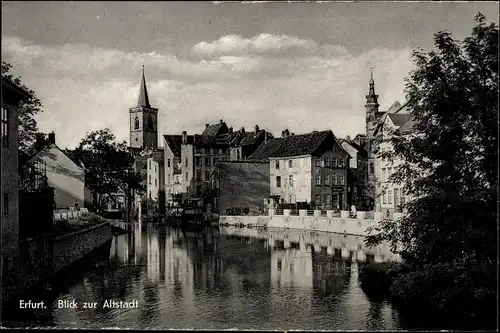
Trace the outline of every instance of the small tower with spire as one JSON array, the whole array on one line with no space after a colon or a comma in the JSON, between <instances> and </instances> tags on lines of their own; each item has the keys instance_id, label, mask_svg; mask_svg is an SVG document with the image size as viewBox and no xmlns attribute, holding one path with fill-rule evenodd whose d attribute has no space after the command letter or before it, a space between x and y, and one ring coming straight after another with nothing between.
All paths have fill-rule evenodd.
<instances>
[{"instance_id":1,"label":"small tower with spire","mask_svg":"<svg viewBox=\"0 0 500 333\"><path fill-rule=\"evenodd\" d=\"M373 66L370 70L370 74L369 89L368 95L366 95L366 102L365 106L366 112L366 135L371 136L376 126L377 122L377 114L379 111L378 95L376 95L375 90L375 85L373 77Z\"/></svg>"},{"instance_id":2,"label":"small tower with spire","mask_svg":"<svg viewBox=\"0 0 500 333\"><path fill-rule=\"evenodd\" d=\"M144 150L145 149L154 149L158 148L158 132L157 128L158 122L158 109L151 107L146 84L144 69L144 64L142 67L142 75L137 106L129 109L130 133L130 140L129 144L131 148Z\"/></svg>"}]
</instances>

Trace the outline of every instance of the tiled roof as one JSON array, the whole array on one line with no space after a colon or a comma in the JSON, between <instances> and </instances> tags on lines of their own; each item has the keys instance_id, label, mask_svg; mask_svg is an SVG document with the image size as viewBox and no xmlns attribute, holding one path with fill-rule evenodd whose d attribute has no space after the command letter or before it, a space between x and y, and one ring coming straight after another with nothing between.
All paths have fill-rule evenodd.
<instances>
[{"instance_id":1,"label":"tiled roof","mask_svg":"<svg viewBox=\"0 0 500 333\"><path fill-rule=\"evenodd\" d=\"M410 119L410 120L403 124L398 130L399 132L403 134L408 133L412 131L415 124L415 120L414 119Z\"/></svg>"},{"instance_id":2,"label":"tiled roof","mask_svg":"<svg viewBox=\"0 0 500 333\"><path fill-rule=\"evenodd\" d=\"M400 103L398 102L400 101L396 101L396 103L395 101L387 111L389 113L395 113L402 107Z\"/></svg>"},{"instance_id":3,"label":"tiled roof","mask_svg":"<svg viewBox=\"0 0 500 333\"><path fill-rule=\"evenodd\" d=\"M292 135L282 138L269 140L258 148L248 159L266 159L270 157L287 157L307 155L312 155L316 150L330 135L334 138L333 134L330 130L326 131L316 132L298 135Z\"/></svg>"},{"instance_id":4,"label":"tiled roof","mask_svg":"<svg viewBox=\"0 0 500 333\"><path fill-rule=\"evenodd\" d=\"M175 156L179 156L181 155L182 135L164 135L164 138L166 142L172 151L174 155ZM188 143L192 144L193 142L193 138L192 134L187 136Z\"/></svg>"},{"instance_id":5,"label":"tiled roof","mask_svg":"<svg viewBox=\"0 0 500 333\"><path fill-rule=\"evenodd\" d=\"M223 133L227 133L228 129L226 124L224 123L226 122L220 121L222 122L216 124L210 125L206 127L202 134L202 136L216 136Z\"/></svg>"},{"instance_id":6,"label":"tiled roof","mask_svg":"<svg viewBox=\"0 0 500 333\"><path fill-rule=\"evenodd\" d=\"M390 113L386 114L388 115L394 124L394 125L399 127L408 122L411 118L412 117L408 114L398 113Z\"/></svg>"},{"instance_id":7,"label":"tiled roof","mask_svg":"<svg viewBox=\"0 0 500 333\"><path fill-rule=\"evenodd\" d=\"M282 138L273 138L261 144L251 156L249 156L248 160L266 160L274 154L278 149L281 143Z\"/></svg>"}]
</instances>

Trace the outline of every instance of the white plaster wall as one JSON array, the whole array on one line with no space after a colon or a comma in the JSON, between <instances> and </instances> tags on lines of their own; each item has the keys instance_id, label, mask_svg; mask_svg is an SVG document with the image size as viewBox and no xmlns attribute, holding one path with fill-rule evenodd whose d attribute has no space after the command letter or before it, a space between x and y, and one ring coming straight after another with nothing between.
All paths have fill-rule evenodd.
<instances>
[{"instance_id":1,"label":"white plaster wall","mask_svg":"<svg viewBox=\"0 0 500 333\"><path fill-rule=\"evenodd\" d=\"M309 156L304 157L273 159L270 160L270 173L271 179L270 183L271 189L271 195L279 195L288 203L291 194L292 198L292 202L311 202L312 184L312 176L311 157ZM281 175L281 187L277 187L276 177ZM293 185L289 185L289 176L293 174ZM280 160L280 168L276 170L276 161ZM289 160L292 160L292 168L289 167Z\"/></svg>"}]
</instances>

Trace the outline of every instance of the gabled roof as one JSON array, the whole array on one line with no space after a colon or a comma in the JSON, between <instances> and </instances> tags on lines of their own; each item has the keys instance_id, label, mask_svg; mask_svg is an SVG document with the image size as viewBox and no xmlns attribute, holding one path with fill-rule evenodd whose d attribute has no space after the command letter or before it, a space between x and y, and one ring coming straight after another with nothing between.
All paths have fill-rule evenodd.
<instances>
[{"instance_id":1,"label":"gabled roof","mask_svg":"<svg viewBox=\"0 0 500 333\"><path fill-rule=\"evenodd\" d=\"M262 143L251 156L249 156L248 160L266 160L274 154L278 149L281 143L282 138L274 138Z\"/></svg>"},{"instance_id":2,"label":"gabled roof","mask_svg":"<svg viewBox=\"0 0 500 333\"><path fill-rule=\"evenodd\" d=\"M28 100L31 98L31 94L25 89L7 78L2 77L2 100L7 100L7 102L15 102L23 100Z\"/></svg>"},{"instance_id":3,"label":"gabled roof","mask_svg":"<svg viewBox=\"0 0 500 333\"><path fill-rule=\"evenodd\" d=\"M399 127L406 123L411 119L411 115L402 113L387 113L387 115L391 120L395 126Z\"/></svg>"},{"instance_id":4,"label":"gabled roof","mask_svg":"<svg viewBox=\"0 0 500 333\"><path fill-rule=\"evenodd\" d=\"M182 135L164 135L163 137L175 156L180 157L181 155ZM188 144L192 144L194 136L188 134L187 138Z\"/></svg>"},{"instance_id":5,"label":"gabled roof","mask_svg":"<svg viewBox=\"0 0 500 333\"><path fill-rule=\"evenodd\" d=\"M226 124L221 119L220 123L209 125L206 127L202 134L202 136L217 136L224 133L227 133L229 130Z\"/></svg>"},{"instance_id":6,"label":"gabled roof","mask_svg":"<svg viewBox=\"0 0 500 333\"><path fill-rule=\"evenodd\" d=\"M261 145L248 159L255 159L260 160L272 157L288 157L309 155L313 155L325 140L329 137L337 142L340 148L343 149L339 141L335 137L329 129L328 131L315 132L298 135L292 135L276 139L269 140Z\"/></svg>"},{"instance_id":7,"label":"gabled roof","mask_svg":"<svg viewBox=\"0 0 500 333\"><path fill-rule=\"evenodd\" d=\"M400 101L395 101L387 111L389 113L395 113L402 107L400 103L398 102Z\"/></svg>"},{"instance_id":8,"label":"gabled roof","mask_svg":"<svg viewBox=\"0 0 500 333\"><path fill-rule=\"evenodd\" d=\"M401 134L406 134L412 132L414 126L416 122L415 121L412 117L410 120L401 126L398 130Z\"/></svg>"},{"instance_id":9,"label":"gabled roof","mask_svg":"<svg viewBox=\"0 0 500 333\"><path fill-rule=\"evenodd\" d=\"M58 150L79 168L83 170L83 165L72 153L68 153L68 150L60 149L56 144L46 141L42 143L35 143L30 146L25 152L19 151L19 159L18 163L19 167L23 167L27 163L34 158L40 153L49 149L54 148Z\"/></svg>"},{"instance_id":10,"label":"gabled roof","mask_svg":"<svg viewBox=\"0 0 500 333\"><path fill-rule=\"evenodd\" d=\"M367 155L367 152L362 146L358 145L355 141L351 140L344 139L339 138L338 140L340 143L341 144L345 143L348 144L358 151L358 153L365 155Z\"/></svg>"}]
</instances>

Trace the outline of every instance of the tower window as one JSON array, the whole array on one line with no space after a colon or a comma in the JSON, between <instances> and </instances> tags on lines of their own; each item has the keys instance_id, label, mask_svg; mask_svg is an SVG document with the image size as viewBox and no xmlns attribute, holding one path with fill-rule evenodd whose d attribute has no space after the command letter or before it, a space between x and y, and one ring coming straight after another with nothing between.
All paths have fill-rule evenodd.
<instances>
[{"instance_id":1,"label":"tower window","mask_svg":"<svg viewBox=\"0 0 500 333\"><path fill-rule=\"evenodd\" d=\"M134 120L134 129L137 130L139 129L139 118L136 116Z\"/></svg>"},{"instance_id":2,"label":"tower window","mask_svg":"<svg viewBox=\"0 0 500 333\"><path fill-rule=\"evenodd\" d=\"M149 130L153 130L153 121L151 117L148 117L148 121L147 125L148 123L148 128Z\"/></svg>"}]
</instances>

